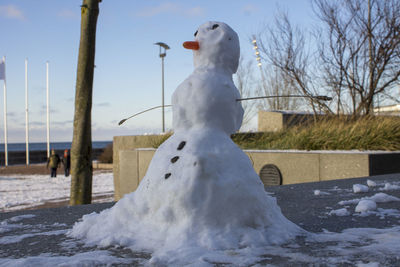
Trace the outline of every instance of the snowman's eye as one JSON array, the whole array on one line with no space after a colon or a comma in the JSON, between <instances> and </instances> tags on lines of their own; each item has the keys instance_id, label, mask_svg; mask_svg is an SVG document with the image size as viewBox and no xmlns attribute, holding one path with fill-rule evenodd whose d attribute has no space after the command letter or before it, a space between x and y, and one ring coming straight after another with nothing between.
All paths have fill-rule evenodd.
<instances>
[{"instance_id":1,"label":"snowman's eye","mask_svg":"<svg viewBox=\"0 0 400 267\"><path fill-rule=\"evenodd\" d=\"M195 38L196 37L198 32L197 30L194 34Z\"/></svg>"},{"instance_id":2,"label":"snowman's eye","mask_svg":"<svg viewBox=\"0 0 400 267\"><path fill-rule=\"evenodd\" d=\"M213 30L219 27L219 25L218 24L214 24L212 27L212 31Z\"/></svg>"}]
</instances>

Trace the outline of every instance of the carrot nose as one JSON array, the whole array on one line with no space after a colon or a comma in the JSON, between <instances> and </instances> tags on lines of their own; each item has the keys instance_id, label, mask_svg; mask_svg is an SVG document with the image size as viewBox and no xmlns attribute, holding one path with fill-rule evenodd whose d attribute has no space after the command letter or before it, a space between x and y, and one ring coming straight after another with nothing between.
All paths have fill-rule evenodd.
<instances>
[{"instance_id":1,"label":"carrot nose","mask_svg":"<svg viewBox=\"0 0 400 267\"><path fill-rule=\"evenodd\" d=\"M198 50L199 50L199 43L196 41L187 41L183 43L183 47L187 49Z\"/></svg>"}]
</instances>

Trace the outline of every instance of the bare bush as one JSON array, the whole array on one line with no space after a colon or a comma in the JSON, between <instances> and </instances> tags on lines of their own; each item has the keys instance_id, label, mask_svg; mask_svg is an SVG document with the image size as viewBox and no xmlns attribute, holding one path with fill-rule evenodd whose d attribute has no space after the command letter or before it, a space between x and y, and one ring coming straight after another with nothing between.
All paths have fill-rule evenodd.
<instances>
[{"instance_id":1,"label":"bare bush","mask_svg":"<svg viewBox=\"0 0 400 267\"><path fill-rule=\"evenodd\" d=\"M113 163L113 144L111 143L112 144L108 144L101 154L99 155L98 160L99 162L104 163Z\"/></svg>"}]
</instances>

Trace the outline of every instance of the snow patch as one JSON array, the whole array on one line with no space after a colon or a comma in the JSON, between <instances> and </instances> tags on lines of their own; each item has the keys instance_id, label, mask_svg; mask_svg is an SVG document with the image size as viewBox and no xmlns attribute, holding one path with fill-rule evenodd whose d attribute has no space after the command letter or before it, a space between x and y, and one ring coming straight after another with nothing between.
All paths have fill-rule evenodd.
<instances>
[{"instance_id":1,"label":"snow patch","mask_svg":"<svg viewBox=\"0 0 400 267\"><path fill-rule=\"evenodd\" d=\"M330 195L330 193L322 191L317 189L318 190L314 190L314 195L318 196L321 195Z\"/></svg>"},{"instance_id":2,"label":"snow patch","mask_svg":"<svg viewBox=\"0 0 400 267\"><path fill-rule=\"evenodd\" d=\"M348 208L340 208L342 209L333 210L329 212L329 215L344 216L349 216L350 214L350 212L346 209Z\"/></svg>"},{"instance_id":3,"label":"snow patch","mask_svg":"<svg viewBox=\"0 0 400 267\"><path fill-rule=\"evenodd\" d=\"M355 212L359 212L360 213L369 211L373 211L377 209L377 207L376 202L375 202L372 200L361 200L358 204L355 209Z\"/></svg>"},{"instance_id":4,"label":"snow patch","mask_svg":"<svg viewBox=\"0 0 400 267\"><path fill-rule=\"evenodd\" d=\"M376 187L377 186L376 182L373 181L369 179L367 181L367 185L370 187Z\"/></svg>"},{"instance_id":5,"label":"snow patch","mask_svg":"<svg viewBox=\"0 0 400 267\"><path fill-rule=\"evenodd\" d=\"M384 187L379 190L386 191L400 190L400 186L398 185L391 184L389 183L385 183Z\"/></svg>"},{"instance_id":6,"label":"snow patch","mask_svg":"<svg viewBox=\"0 0 400 267\"><path fill-rule=\"evenodd\" d=\"M369 199L378 203L384 203L396 201L400 201L400 198L386 194L387 193L378 193L366 199Z\"/></svg>"},{"instance_id":7,"label":"snow patch","mask_svg":"<svg viewBox=\"0 0 400 267\"><path fill-rule=\"evenodd\" d=\"M112 256L110 252L106 250L97 250L88 252L80 253L70 256L62 256L56 255L49 253L41 254L37 256L22 258L18 259L8 258L0 258L0 266L11 266L15 267L22 266L20 267L29 266L43 266L47 267L60 266L102 266L121 265L125 265L132 264L130 259L121 258Z\"/></svg>"},{"instance_id":8,"label":"snow patch","mask_svg":"<svg viewBox=\"0 0 400 267\"><path fill-rule=\"evenodd\" d=\"M354 184L353 187L353 192L356 193L364 193L369 191L369 190L368 186L363 185L359 184Z\"/></svg>"},{"instance_id":9,"label":"snow patch","mask_svg":"<svg viewBox=\"0 0 400 267\"><path fill-rule=\"evenodd\" d=\"M69 199L71 178L63 175L59 175L55 178L50 178L49 175L10 175L6 176L0 177L1 182L0 205L0 212L5 211L13 211L36 206L53 201L66 201ZM93 174L93 196L102 195L110 195L102 201L113 201L114 184L113 183L113 174L110 172L105 173L95 172Z\"/></svg>"}]
</instances>

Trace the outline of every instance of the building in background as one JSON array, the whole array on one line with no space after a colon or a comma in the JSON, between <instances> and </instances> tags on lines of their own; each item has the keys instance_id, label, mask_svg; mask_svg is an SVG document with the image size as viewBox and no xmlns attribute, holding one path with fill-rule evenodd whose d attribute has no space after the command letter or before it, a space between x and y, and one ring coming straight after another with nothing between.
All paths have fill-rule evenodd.
<instances>
[{"instance_id":1,"label":"building in background","mask_svg":"<svg viewBox=\"0 0 400 267\"><path fill-rule=\"evenodd\" d=\"M377 115L387 115L396 116L400 116L400 104L396 104L396 105L383 106L374 108L374 114Z\"/></svg>"}]
</instances>

